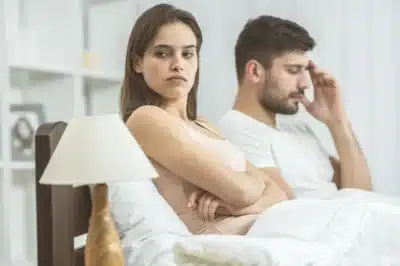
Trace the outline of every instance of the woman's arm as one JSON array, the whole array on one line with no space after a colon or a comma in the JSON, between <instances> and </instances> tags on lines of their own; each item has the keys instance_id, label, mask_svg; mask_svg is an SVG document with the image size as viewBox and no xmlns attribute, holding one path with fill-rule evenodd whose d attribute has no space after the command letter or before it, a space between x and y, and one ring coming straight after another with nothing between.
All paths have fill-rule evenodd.
<instances>
[{"instance_id":1,"label":"woman's arm","mask_svg":"<svg viewBox=\"0 0 400 266\"><path fill-rule=\"evenodd\" d=\"M128 127L146 155L168 169L175 174L184 178L189 182L215 195L228 204L238 208L242 208L250 205L256 202L261 196L265 188L265 183L258 176L254 176L247 173L234 171L223 163L217 156L205 149L198 143L192 140L185 130L180 119L169 114L162 109L154 106L144 106L137 109L130 117L127 122Z\"/></svg>"},{"instance_id":2,"label":"woman's arm","mask_svg":"<svg viewBox=\"0 0 400 266\"><path fill-rule=\"evenodd\" d=\"M270 182L272 182L279 186L287 195L288 199L292 199L294 198L292 190L288 183L285 181L281 175L279 167L274 167L256 168L254 165L247 162L246 171L249 175L258 175L267 184ZM218 131L218 129L211 124L207 122L207 120L200 117L196 121L200 123L215 134L221 136L219 137L224 138ZM248 141L245 142L249 143ZM260 149L259 147L256 148ZM263 151L266 152L268 151Z\"/></svg>"},{"instance_id":3,"label":"woman's arm","mask_svg":"<svg viewBox=\"0 0 400 266\"><path fill-rule=\"evenodd\" d=\"M214 195L206 191L199 190L195 192L190 196L190 200L189 207L197 211L202 214L203 218L210 221L214 219L215 215L238 216L242 215L255 214L259 214L266 210L269 207L277 203L281 202L285 200L289 200L286 193L276 186L274 187L270 187L268 191L265 189L259 200L254 203L248 206L241 208L236 207L226 203Z\"/></svg>"},{"instance_id":4,"label":"woman's arm","mask_svg":"<svg viewBox=\"0 0 400 266\"><path fill-rule=\"evenodd\" d=\"M266 187L261 196L256 202L247 206L240 208L233 206L227 202L223 202L222 205L233 215L258 214L262 212L269 207L275 204L285 200L291 199L290 196L282 187L278 182L263 170L256 167L250 163L248 163L246 172L253 176L257 177L263 181Z\"/></svg>"},{"instance_id":5,"label":"woman's arm","mask_svg":"<svg viewBox=\"0 0 400 266\"><path fill-rule=\"evenodd\" d=\"M260 214L268 208L282 201L289 200L286 193L278 186L274 184L274 185L269 186L269 189L264 190L259 200L252 204L246 207L240 208L233 206L228 203L223 202L219 205L223 208L216 210L216 214L225 214L225 216L227 211L231 215L237 216L251 214Z\"/></svg>"},{"instance_id":6,"label":"woman's arm","mask_svg":"<svg viewBox=\"0 0 400 266\"><path fill-rule=\"evenodd\" d=\"M247 206L241 207L232 206L232 205L224 201L218 197L206 191L198 190L190 195L189 200L189 206L201 213L205 220L212 220L215 214L222 215L232 215L237 216L249 214L259 214L269 207L282 201L291 199L285 190L265 173L264 171L253 166L252 164L248 163L247 166L247 173L253 176L257 176L265 182L266 189L263 192L260 198L254 203Z\"/></svg>"},{"instance_id":7,"label":"woman's arm","mask_svg":"<svg viewBox=\"0 0 400 266\"><path fill-rule=\"evenodd\" d=\"M282 189L276 185L272 185L267 189L263 192L259 200L252 204L248 206L244 207L236 207L223 201L214 195L206 191L198 192L193 193L190 198L191 202L189 206L194 209L201 213L203 217L207 220L212 220L215 215L230 215L237 216L251 214L259 214L266 210L267 208L285 200L289 200L286 193Z\"/></svg>"}]
</instances>

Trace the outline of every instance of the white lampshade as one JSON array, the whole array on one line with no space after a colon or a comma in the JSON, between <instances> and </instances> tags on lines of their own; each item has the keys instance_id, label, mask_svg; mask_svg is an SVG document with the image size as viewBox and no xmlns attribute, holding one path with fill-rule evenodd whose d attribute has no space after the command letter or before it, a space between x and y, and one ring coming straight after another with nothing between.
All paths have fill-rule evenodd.
<instances>
[{"instance_id":1,"label":"white lampshade","mask_svg":"<svg viewBox=\"0 0 400 266\"><path fill-rule=\"evenodd\" d=\"M113 115L87 116L72 119L68 124L40 180L41 184L74 185L84 185L114 182L131 181L154 178L158 176L156 171L120 117Z\"/></svg>"}]
</instances>

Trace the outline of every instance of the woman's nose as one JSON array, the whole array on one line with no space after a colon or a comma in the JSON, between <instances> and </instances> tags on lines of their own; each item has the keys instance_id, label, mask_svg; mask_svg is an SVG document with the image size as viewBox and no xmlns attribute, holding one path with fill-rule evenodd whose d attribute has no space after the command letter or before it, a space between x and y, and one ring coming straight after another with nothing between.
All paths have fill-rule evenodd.
<instances>
[{"instance_id":1,"label":"woman's nose","mask_svg":"<svg viewBox=\"0 0 400 266\"><path fill-rule=\"evenodd\" d=\"M177 71L182 71L184 69L183 64L183 60L180 56L176 56L175 58L174 56L171 66L172 70Z\"/></svg>"}]
</instances>

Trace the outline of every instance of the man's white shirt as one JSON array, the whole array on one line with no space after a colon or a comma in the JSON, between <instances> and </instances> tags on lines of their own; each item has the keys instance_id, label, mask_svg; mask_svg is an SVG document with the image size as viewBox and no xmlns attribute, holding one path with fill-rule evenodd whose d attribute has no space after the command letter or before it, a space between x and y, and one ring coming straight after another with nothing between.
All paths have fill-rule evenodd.
<instances>
[{"instance_id":1,"label":"man's white shirt","mask_svg":"<svg viewBox=\"0 0 400 266\"><path fill-rule=\"evenodd\" d=\"M303 122L299 121L289 123L285 121L277 121L277 127L274 128L256 120L236 110L229 110L226 114L222 116L217 125L223 136L241 149L245 154L247 160L259 168L275 167L279 168L282 176L292 188L295 197L300 198L330 198L337 190L336 186L332 181L334 172L329 159L329 153L325 150L316 136L309 126Z\"/></svg>"}]
</instances>

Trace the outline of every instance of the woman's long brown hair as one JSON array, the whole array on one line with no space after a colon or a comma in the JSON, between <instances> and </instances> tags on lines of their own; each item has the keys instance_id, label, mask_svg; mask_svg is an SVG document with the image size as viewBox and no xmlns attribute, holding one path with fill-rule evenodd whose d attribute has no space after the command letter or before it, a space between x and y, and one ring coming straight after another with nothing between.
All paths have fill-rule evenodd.
<instances>
[{"instance_id":1,"label":"woman's long brown hair","mask_svg":"<svg viewBox=\"0 0 400 266\"><path fill-rule=\"evenodd\" d=\"M152 105L161 106L163 103L163 98L148 87L142 75L134 70L134 65L137 59L143 57L150 44L161 26L178 21L184 23L191 28L197 39L197 53L198 57L202 42L202 34L199 26L196 20L192 14L168 4L158 4L147 10L138 18L132 30L130 35L126 54L125 65L125 73L120 96L120 112L125 123L133 111L144 105ZM193 86L189 92L187 106L187 115L189 119L194 120L197 118L197 93L199 78L199 66L198 68Z\"/></svg>"}]
</instances>

